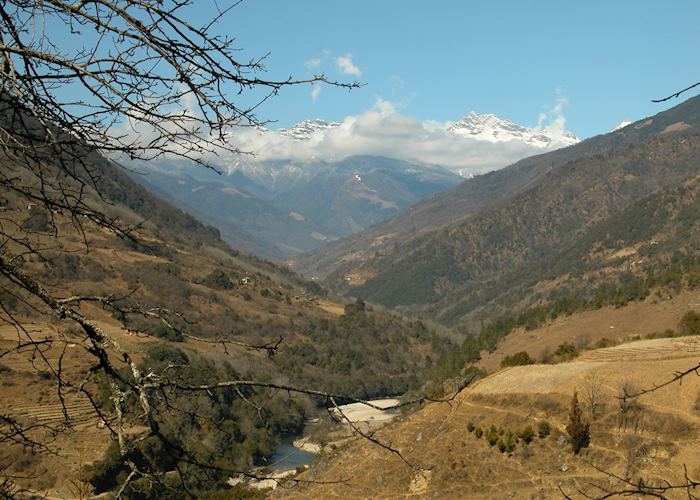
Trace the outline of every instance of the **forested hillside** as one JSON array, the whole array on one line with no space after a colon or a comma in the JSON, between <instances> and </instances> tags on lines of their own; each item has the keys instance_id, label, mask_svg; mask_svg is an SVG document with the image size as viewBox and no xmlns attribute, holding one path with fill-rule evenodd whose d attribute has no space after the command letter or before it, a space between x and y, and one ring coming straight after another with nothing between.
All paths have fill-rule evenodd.
<instances>
[{"instance_id":1,"label":"forested hillside","mask_svg":"<svg viewBox=\"0 0 700 500\"><path fill-rule=\"evenodd\" d=\"M472 178L455 187L436 194L402 212L388 220L350 237L329 244L316 251L295 258L295 266L308 276L316 276L326 279L336 287L343 283L342 277L351 275L361 281L371 274L372 261L389 255L396 251L401 255L403 244L418 238L439 228L480 212L540 182L549 171L557 169L570 162L591 156L624 151L629 147L662 133L683 130L700 130L700 97L695 97L653 117L641 120L611 133L591 138L573 146L524 159L506 168Z\"/></svg>"},{"instance_id":2,"label":"forested hillside","mask_svg":"<svg viewBox=\"0 0 700 500\"><path fill-rule=\"evenodd\" d=\"M473 333L478 332L485 319L493 319L507 309L528 305L537 283L554 280L576 269L572 261L552 267L584 238L600 224L653 193L679 184L700 171L698 138L700 99L694 98L670 110L607 135L594 138L567 149L524 160L504 170L483 177L507 176L505 171L524 176L533 171L540 172L510 193L476 205L456 221L407 239L402 245L387 243L410 232L399 230L377 238L375 247L368 243L365 250L354 252L339 260L327 278L328 283L356 296L437 319L442 323ZM425 202L372 230L379 231L388 224L411 224L413 214L439 213L431 210L424 212ZM444 197L445 202L454 198L458 189L471 189L487 180L475 178L431 200L434 206Z\"/></svg>"}]
</instances>

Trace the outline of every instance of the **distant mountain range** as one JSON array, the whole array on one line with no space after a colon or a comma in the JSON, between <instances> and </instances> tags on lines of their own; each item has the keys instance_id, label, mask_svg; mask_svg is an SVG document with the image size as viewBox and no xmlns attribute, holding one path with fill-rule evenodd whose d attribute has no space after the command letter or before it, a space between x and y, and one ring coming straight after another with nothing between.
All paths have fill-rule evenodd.
<instances>
[{"instance_id":1,"label":"distant mountain range","mask_svg":"<svg viewBox=\"0 0 700 500\"><path fill-rule=\"evenodd\" d=\"M134 179L170 201L220 229L223 237L228 243L262 257L283 260L360 231L387 219L434 193L456 185L463 180L454 169L370 155L349 156L341 160L318 159L308 160L260 160L242 156L223 156L215 160L215 165L224 175L216 175L211 171L180 162L160 160L137 166L146 175L134 175ZM474 144L518 144L525 151L548 150L577 143L578 139L571 133L553 134L546 129L524 127L490 114L482 115L472 112L460 120L438 125L442 132L457 141L470 139ZM264 136L269 134L294 145L323 141L326 136L345 124L317 119L304 121L292 127L275 131L261 129L254 133Z\"/></svg>"},{"instance_id":2,"label":"distant mountain range","mask_svg":"<svg viewBox=\"0 0 700 500\"><path fill-rule=\"evenodd\" d=\"M284 259L354 233L388 218L432 193L453 186L462 180L459 176L439 167L416 164L381 157L355 156L337 162L247 161L240 160L226 169L223 176L202 168L175 162L150 162L139 167L146 175L134 175L135 179L178 206L220 229L222 236L228 243L265 258Z\"/></svg>"},{"instance_id":3,"label":"distant mountain range","mask_svg":"<svg viewBox=\"0 0 700 500\"><path fill-rule=\"evenodd\" d=\"M355 235L338 241L296 259L297 268L310 276L323 279L337 289L389 306L401 306L408 310L419 311L455 327L478 308L490 303L496 311L506 303L515 304L530 294L532 286L541 280L556 278L549 272L553 263L600 224L653 193L670 188L700 173L700 97L696 97L669 110L566 148L522 160L507 168L470 179L455 187L429 197L392 218ZM562 266L562 274L572 271Z\"/></svg>"},{"instance_id":4,"label":"distant mountain range","mask_svg":"<svg viewBox=\"0 0 700 500\"><path fill-rule=\"evenodd\" d=\"M305 140L310 138L313 134L338 127L341 124L337 122L330 122L319 119L313 120L305 120L288 129L280 129L276 132L300 140Z\"/></svg>"},{"instance_id":5,"label":"distant mountain range","mask_svg":"<svg viewBox=\"0 0 700 500\"><path fill-rule=\"evenodd\" d=\"M514 141L544 149L569 146L581 142L573 133L565 131L555 136L550 130L518 125L508 120L500 118L493 114L479 114L472 111L458 121L448 121L442 127L447 131L459 137L475 139L492 143ZM277 133L299 140L309 140L315 135L321 134L341 126L341 123L316 119L314 120L305 120L288 129L278 129Z\"/></svg>"}]
</instances>

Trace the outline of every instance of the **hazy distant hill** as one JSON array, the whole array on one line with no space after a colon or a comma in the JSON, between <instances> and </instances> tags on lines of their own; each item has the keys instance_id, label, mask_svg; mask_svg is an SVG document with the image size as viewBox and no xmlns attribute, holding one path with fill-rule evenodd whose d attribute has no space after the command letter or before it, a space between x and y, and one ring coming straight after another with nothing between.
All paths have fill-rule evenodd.
<instances>
[{"instance_id":1,"label":"hazy distant hill","mask_svg":"<svg viewBox=\"0 0 700 500\"><path fill-rule=\"evenodd\" d=\"M459 176L439 167L416 164L380 157L354 156L335 162L241 162L221 175L181 164L162 162L145 164L139 167L147 175L135 175L134 179L221 230L222 237L230 244L267 258L283 259L361 230L387 218L432 193L453 186L461 180Z\"/></svg>"}]
</instances>

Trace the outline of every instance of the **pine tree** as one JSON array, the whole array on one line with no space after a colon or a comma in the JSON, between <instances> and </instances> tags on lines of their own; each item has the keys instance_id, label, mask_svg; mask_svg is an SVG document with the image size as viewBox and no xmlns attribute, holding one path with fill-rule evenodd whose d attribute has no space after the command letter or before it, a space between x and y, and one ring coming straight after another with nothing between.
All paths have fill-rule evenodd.
<instances>
[{"instance_id":1,"label":"pine tree","mask_svg":"<svg viewBox=\"0 0 700 500\"><path fill-rule=\"evenodd\" d=\"M590 443L589 423L582 421L582 411L580 407L576 391L574 391L569 412L569 424L565 427L570 438L571 447L574 454L578 454L582 448L587 447Z\"/></svg>"}]
</instances>

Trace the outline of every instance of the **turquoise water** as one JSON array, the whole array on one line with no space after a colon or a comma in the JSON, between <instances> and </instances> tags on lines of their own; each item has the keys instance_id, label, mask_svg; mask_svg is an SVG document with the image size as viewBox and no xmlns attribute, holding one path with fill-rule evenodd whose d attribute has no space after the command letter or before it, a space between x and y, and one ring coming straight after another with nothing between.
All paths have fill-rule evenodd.
<instances>
[{"instance_id":1,"label":"turquoise water","mask_svg":"<svg viewBox=\"0 0 700 500\"><path fill-rule=\"evenodd\" d=\"M266 468L272 471L288 470L297 468L298 466L312 464L315 460L315 455L296 448L292 444L294 440L301 436L291 436L283 439L273 455L269 460L270 465Z\"/></svg>"}]
</instances>

